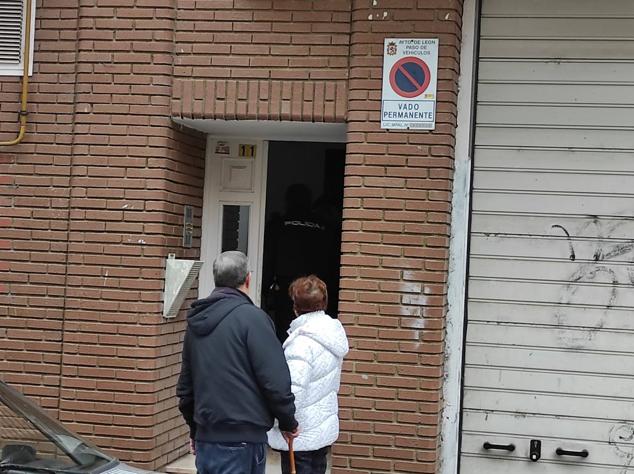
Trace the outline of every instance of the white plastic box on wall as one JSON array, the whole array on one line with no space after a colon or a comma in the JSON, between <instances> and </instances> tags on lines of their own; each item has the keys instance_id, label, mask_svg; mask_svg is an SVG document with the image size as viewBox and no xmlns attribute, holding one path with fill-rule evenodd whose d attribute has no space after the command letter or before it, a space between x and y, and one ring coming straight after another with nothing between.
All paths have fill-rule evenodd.
<instances>
[{"instance_id":1,"label":"white plastic box on wall","mask_svg":"<svg viewBox=\"0 0 634 474\"><path fill-rule=\"evenodd\" d=\"M163 316L166 318L172 318L177 315L202 266L203 261L185 260L177 260L174 254L169 254L166 261L165 282L164 301Z\"/></svg>"}]
</instances>

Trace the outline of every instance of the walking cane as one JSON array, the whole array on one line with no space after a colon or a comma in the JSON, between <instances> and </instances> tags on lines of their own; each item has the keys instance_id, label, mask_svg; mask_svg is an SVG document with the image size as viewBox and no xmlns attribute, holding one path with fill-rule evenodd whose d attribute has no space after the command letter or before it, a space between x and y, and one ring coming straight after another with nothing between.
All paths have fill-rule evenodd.
<instances>
[{"instance_id":1,"label":"walking cane","mask_svg":"<svg viewBox=\"0 0 634 474\"><path fill-rule=\"evenodd\" d=\"M296 474L295 460L294 456L293 445L293 438L288 438L287 443L288 441L289 453L290 474Z\"/></svg>"}]
</instances>

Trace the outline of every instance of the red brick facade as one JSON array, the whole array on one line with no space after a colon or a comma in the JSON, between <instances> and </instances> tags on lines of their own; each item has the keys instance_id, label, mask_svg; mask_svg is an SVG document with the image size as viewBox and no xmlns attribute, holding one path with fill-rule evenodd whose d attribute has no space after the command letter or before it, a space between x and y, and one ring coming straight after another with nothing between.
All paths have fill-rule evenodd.
<instances>
[{"instance_id":1,"label":"red brick facade","mask_svg":"<svg viewBox=\"0 0 634 474\"><path fill-rule=\"evenodd\" d=\"M421 0L416 1L380 1L373 7L362 1L353 2L350 48L350 72L347 120L348 132L340 316L352 341L353 349L347 360L341 395L343 435L334 449L334 464L340 473L385 472L436 472L440 422L444 319L445 312L454 134L455 129L460 36L461 6L459 2ZM434 132L387 132L379 128L383 46L384 37L438 37L440 42L438 80L437 126Z\"/></svg>"},{"instance_id":2,"label":"red brick facade","mask_svg":"<svg viewBox=\"0 0 634 474\"><path fill-rule=\"evenodd\" d=\"M147 467L157 467L175 459L183 430L173 399L173 389L179 361L180 322L166 322L161 318L164 258L171 251L182 257L198 257L198 249L181 249L183 204L194 205L198 222L201 215L204 160L204 136L180 129L170 119L173 49L176 11L170 3L113 1L90 6L84 2L46 2L37 8L34 72L30 88L28 133L22 145L0 149L5 186L2 194L7 227L2 229L8 284L2 295L0 369L6 381L22 385L25 392L38 398L72 428L91 437L97 444L126 459ZM2 109L1 140L14 136L19 78L5 77L0 80Z\"/></svg>"},{"instance_id":3,"label":"red brick facade","mask_svg":"<svg viewBox=\"0 0 634 474\"><path fill-rule=\"evenodd\" d=\"M459 0L98 0L40 2L37 9L36 39L27 136L21 145L0 148L3 214L0 228L3 280L0 308L0 372L4 380L18 385L73 428L125 460L147 468L159 468L185 453L186 432L176 409L174 388L179 362L184 316L168 322L161 317L164 258L171 252L182 258L199 257L205 136L179 127L170 117L183 118L348 122L340 316L348 331L352 350L346 362L341 394L342 435L333 452L334 473L397 472L435 472L438 456L448 244L461 17ZM434 132L388 132L379 128L382 51L384 37L437 37L440 41L437 126ZM15 136L19 85L18 77L0 77L0 141ZM180 246L184 204L194 206L196 236L192 250Z\"/></svg>"},{"instance_id":4,"label":"red brick facade","mask_svg":"<svg viewBox=\"0 0 634 474\"><path fill-rule=\"evenodd\" d=\"M347 0L240 0L197 2L180 0L176 38L177 59L174 68L175 82L172 109L173 116L188 118L203 118L314 121L319 122L344 122L346 117L351 5Z\"/></svg>"}]
</instances>

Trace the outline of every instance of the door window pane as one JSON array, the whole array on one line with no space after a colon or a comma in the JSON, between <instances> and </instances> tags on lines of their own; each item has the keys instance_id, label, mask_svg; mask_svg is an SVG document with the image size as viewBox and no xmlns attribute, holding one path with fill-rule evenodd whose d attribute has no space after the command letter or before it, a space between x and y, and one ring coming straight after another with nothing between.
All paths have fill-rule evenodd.
<instances>
[{"instance_id":1,"label":"door window pane","mask_svg":"<svg viewBox=\"0 0 634 474\"><path fill-rule=\"evenodd\" d=\"M248 254L248 245L249 223L250 205L222 205L222 231L221 240L222 244L221 249L222 252L236 250Z\"/></svg>"}]
</instances>

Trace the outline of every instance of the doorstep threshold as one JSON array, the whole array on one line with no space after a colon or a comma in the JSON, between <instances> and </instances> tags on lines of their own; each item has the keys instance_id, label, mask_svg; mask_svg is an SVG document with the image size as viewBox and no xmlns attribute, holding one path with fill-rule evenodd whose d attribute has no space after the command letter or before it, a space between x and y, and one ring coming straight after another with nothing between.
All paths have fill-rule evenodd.
<instances>
[{"instance_id":1,"label":"doorstep threshold","mask_svg":"<svg viewBox=\"0 0 634 474\"><path fill-rule=\"evenodd\" d=\"M195 458L192 454L188 454L175 461L163 468L163 472L170 474L196 474ZM279 454L269 449L267 455L266 474L281 474L280 458Z\"/></svg>"},{"instance_id":2,"label":"doorstep threshold","mask_svg":"<svg viewBox=\"0 0 634 474\"><path fill-rule=\"evenodd\" d=\"M163 472L170 474L196 474L195 457L191 454L187 454L163 468ZM270 449L269 448L267 456L266 474L281 474L280 454ZM325 474L330 474L330 456L328 456L329 460L328 467Z\"/></svg>"}]
</instances>

